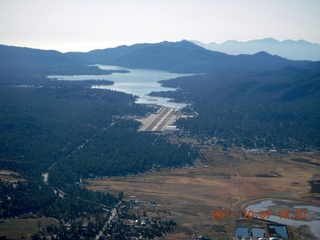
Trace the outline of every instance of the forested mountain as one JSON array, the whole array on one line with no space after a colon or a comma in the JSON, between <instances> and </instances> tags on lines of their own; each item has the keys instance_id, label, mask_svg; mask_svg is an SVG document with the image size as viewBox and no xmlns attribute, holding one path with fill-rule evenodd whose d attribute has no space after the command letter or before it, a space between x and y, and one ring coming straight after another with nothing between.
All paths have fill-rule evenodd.
<instances>
[{"instance_id":1,"label":"forested mountain","mask_svg":"<svg viewBox=\"0 0 320 240\"><path fill-rule=\"evenodd\" d=\"M0 70L2 73L23 71L25 75L26 73L68 74L104 74L108 73L95 67L88 67L89 64L104 64L117 65L134 68L153 69L167 70L172 72L195 73L218 73L239 71L253 71L274 70L289 66L306 68L314 66L314 63L309 61L291 61L277 56L273 56L265 52L260 52L253 55L242 55L234 56L219 52L211 51L184 40L180 42L164 42L153 44L137 44L130 46L118 46L120 47L101 50L94 50L87 53L73 52L63 54L57 51L51 51L0 45Z\"/></svg>"},{"instance_id":2,"label":"forested mountain","mask_svg":"<svg viewBox=\"0 0 320 240\"><path fill-rule=\"evenodd\" d=\"M100 49L93 50L86 53L84 52L71 52L67 53L68 55L75 56L79 58L85 59L90 62L93 63L99 63L103 64L109 62L109 61L113 61L133 52L133 51L145 48L150 46L153 44L144 43L146 44L135 44L131 46L125 46L127 45L119 46L114 48Z\"/></svg>"},{"instance_id":3,"label":"forested mountain","mask_svg":"<svg viewBox=\"0 0 320 240\"><path fill-rule=\"evenodd\" d=\"M204 136L217 137L219 144L229 147L235 146L252 147L262 147L284 149L292 149L319 148L320 144L319 138L320 112L319 106L320 100L320 66L312 69L286 68L276 71L248 73L212 74L180 78L162 82L167 87L178 87L183 90L176 92L169 92L170 97L176 96L180 99L188 99L192 105L192 109L198 113L197 117L188 120L183 119L179 120L180 127L198 136Z\"/></svg>"},{"instance_id":4,"label":"forested mountain","mask_svg":"<svg viewBox=\"0 0 320 240\"><path fill-rule=\"evenodd\" d=\"M61 53L57 51L51 50L44 50L19 47L8 46L4 45L0 45L0 75L14 75L45 74L107 74L108 72L102 70L96 67L87 67L88 61L77 57Z\"/></svg>"},{"instance_id":5,"label":"forested mountain","mask_svg":"<svg viewBox=\"0 0 320 240\"><path fill-rule=\"evenodd\" d=\"M209 50L221 52L233 55L246 54L254 54L258 52L263 51L270 53L268 54L277 55L288 59L295 60L305 60L320 61L320 44L311 43L303 40L295 41L291 40L279 41L275 39L271 38L265 38L267 39L254 40L243 42L232 40L227 41L220 44L213 42L207 44L197 41L191 41L196 44Z\"/></svg>"},{"instance_id":6,"label":"forested mountain","mask_svg":"<svg viewBox=\"0 0 320 240\"><path fill-rule=\"evenodd\" d=\"M290 66L299 67L308 67L314 63L307 61L291 61L277 56L273 56L264 52L260 52L253 55L246 55L232 56L224 53L207 50L190 42L184 40L180 42L163 42L155 44L141 44L130 46L124 46L112 49L97 50L86 53L67 53L70 55L81 57L93 63L117 65L134 68L153 69L167 70L172 72L195 73L217 73L239 71L250 71L273 70L279 69Z\"/></svg>"}]
</instances>

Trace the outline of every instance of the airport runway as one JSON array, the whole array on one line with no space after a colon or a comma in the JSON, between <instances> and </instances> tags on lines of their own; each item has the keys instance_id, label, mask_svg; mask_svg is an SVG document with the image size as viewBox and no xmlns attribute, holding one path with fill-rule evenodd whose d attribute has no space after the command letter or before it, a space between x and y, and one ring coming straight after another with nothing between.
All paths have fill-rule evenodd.
<instances>
[{"instance_id":1,"label":"airport runway","mask_svg":"<svg viewBox=\"0 0 320 240\"><path fill-rule=\"evenodd\" d=\"M162 108L160 112L156 114L151 114L147 117L145 119L139 120L142 122L142 126L140 127L139 131L163 131L167 126L172 124L175 120L175 113L174 109L170 108Z\"/></svg>"}]
</instances>

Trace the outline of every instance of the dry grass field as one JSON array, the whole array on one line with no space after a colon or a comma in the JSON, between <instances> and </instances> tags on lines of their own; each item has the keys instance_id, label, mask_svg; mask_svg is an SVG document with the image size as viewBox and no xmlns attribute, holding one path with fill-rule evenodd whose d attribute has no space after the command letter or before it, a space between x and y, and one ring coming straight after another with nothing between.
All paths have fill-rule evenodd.
<instances>
[{"instance_id":1,"label":"dry grass field","mask_svg":"<svg viewBox=\"0 0 320 240\"><path fill-rule=\"evenodd\" d=\"M31 239L31 236L36 233L41 229L46 227L48 225L53 224L55 225L59 222L55 219L51 218L46 218L26 219L12 218L10 219L4 219L0 224L0 236L5 236L9 239Z\"/></svg>"},{"instance_id":2,"label":"dry grass field","mask_svg":"<svg viewBox=\"0 0 320 240\"><path fill-rule=\"evenodd\" d=\"M25 182L26 180L20 177L20 174L16 172L5 170L1 170L0 168L0 181L9 181L13 182L18 181Z\"/></svg>"},{"instance_id":3,"label":"dry grass field","mask_svg":"<svg viewBox=\"0 0 320 240\"><path fill-rule=\"evenodd\" d=\"M319 179L319 173L320 156L315 154L293 153L284 154L274 153L266 153L259 155L248 154L241 150L230 149L225 151L204 147L202 151L206 159L205 163L198 161L195 168L190 167L181 169L165 169L159 172L140 174L129 177L118 177L99 180L90 180L88 187L95 190L117 194L120 190L125 192L125 197L134 196L137 201L156 201L159 208L169 209L171 213L170 218L179 223L175 234L169 235L165 239L192 239L194 233L203 234L218 239L229 239L229 235L232 224L230 219L212 220L212 209L230 209L240 211L242 204L249 200L274 198L285 199L295 199L313 203L317 205L320 204L319 194L311 194L309 180Z\"/></svg>"}]
</instances>

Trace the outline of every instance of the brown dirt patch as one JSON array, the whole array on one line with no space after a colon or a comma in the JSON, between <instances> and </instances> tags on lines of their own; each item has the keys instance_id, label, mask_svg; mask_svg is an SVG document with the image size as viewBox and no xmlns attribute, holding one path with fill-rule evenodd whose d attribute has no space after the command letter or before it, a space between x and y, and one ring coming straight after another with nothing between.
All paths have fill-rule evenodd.
<instances>
[{"instance_id":1,"label":"brown dirt patch","mask_svg":"<svg viewBox=\"0 0 320 240\"><path fill-rule=\"evenodd\" d=\"M154 201L170 210L173 218L181 226L186 228L193 233L204 234L215 239L229 239L229 231L232 223L228 220L213 221L211 218L213 209L233 209L242 202L250 199L263 198L283 198L307 200L320 205L320 201L311 194L309 180L318 173L318 169L308 162L299 162L290 160L294 158L306 158L315 163L320 163L319 155L293 154L277 154L247 155L242 150L225 152L218 151L216 157L214 150L206 155L212 156L204 163L198 162L195 169L165 169L160 172L141 174L131 177L110 178L101 180L89 180L88 188L116 194L123 190L126 197L133 196L142 201ZM217 162L224 162L231 159L233 164L217 164ZM218 234L217 229L227 230L227 234ZM182 230L176 233L176 237L189 231ZM190 239L192 235L188 234L189 238L174 238L177 239ZM215 158L224 158L218 160Z\"/></svg>"},{"instance_id":2,"label":"brown dirt patch","mask_svg":"<svg viewBox=\"0 0 320 240\"><path fill-rule=\"evenodd\" d=\"M26 180L22 178L21 177L19 173L7 170L1 170L0 168L0 180L3 181L20 181L25 182Z\"/></svg>"}]
</instances>

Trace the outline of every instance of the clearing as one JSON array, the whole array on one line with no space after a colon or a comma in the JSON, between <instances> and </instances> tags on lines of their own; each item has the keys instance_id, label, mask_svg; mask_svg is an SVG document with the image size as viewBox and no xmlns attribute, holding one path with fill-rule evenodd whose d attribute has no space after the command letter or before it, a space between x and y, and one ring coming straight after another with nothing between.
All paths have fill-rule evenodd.
<instances>
[{"instance_id":1,"label":"clearing","mask_svg":"<svg viewBox=\"0 0 320 240\"><path fill-rule=\"evenodd\" d=\"M208 148L201 149L208 162L197 162L194 167L190 166L180 169L164 169L160 172L146 173L128 177L117 177L98 180L89 180L88 188L95 190L117 194L121 191L125 192L125 197L134 196L137 201L154 201L160 206L170 210L171 214L170 218L179 224L175 234L168 235L165 239L192 239L194 233L201 234L217 239L228 239L234 228L234 223L230 219L212 220L212 211L221 209L228 210L235 210L237 214L241 213L243 205L248 201L256 199L289 199L302 201L317 205L320 204L319 194L310 193L310 180L319 179L319 168L314 166L320 163L320 156L316 154L294 153L287 154L273 153L266 153L258 155L248 154L244 151L239 149L230 149L225 151ZM305 159L299 161L294 159Z\"/></svg>"}]
</instances>

